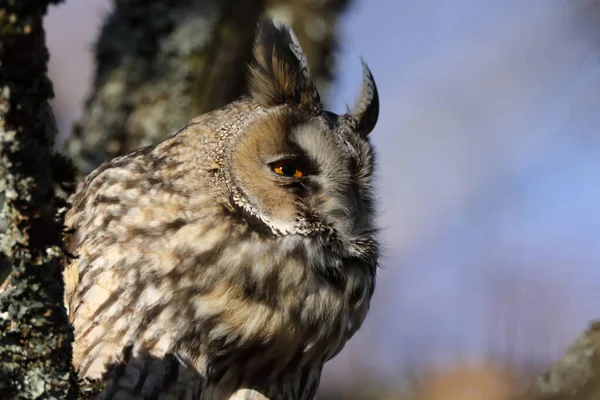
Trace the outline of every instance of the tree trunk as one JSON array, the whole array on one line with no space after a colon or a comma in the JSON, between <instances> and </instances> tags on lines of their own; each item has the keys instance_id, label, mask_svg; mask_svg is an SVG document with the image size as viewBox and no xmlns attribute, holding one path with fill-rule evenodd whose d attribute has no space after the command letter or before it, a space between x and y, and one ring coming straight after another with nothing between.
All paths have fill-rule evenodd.
<instances>
[{"instance_id":1,"label":"tree trunk","mask_svg":"<svg viewBox=\"0 0 600 400\"><path fill-rule=\"evenodd\" d=\"M81 172L87 174L104 161L131 150L158 142L185 125L187 121L196 115L227 103L241 93L245 84L244 65L250 55L255 27L262 9L262 0L217 1L179 0L160 0L149 2L142 0L121 0L115 2L115 9L105 22L96 47L96 71L93 93L86 105L84 116L67 142L67 152L72 156Z\"/></svg>"},{"instance_id":2,"label":"tree trunk","mask_svg":"<svg viewBox=\"0 0 600 400\"><path fill-rule=\"evenodd\" d=\"M51 84L46 75L48 55L41 21L50 0L4 1L0 2L0 188L5 197L1 215L6 223L6 231L0 239L0 250L4 263L11 267L4 290L0 294L0 399L66 398L75 394L74 376L71 372L71 350L72 336L63 302L63 286L61 260L65 255L62 242L63 223L61 218L55 219L57 209L65 204L55 193L53 183L68 180L72 172L65 160L53 154L51 150L56 132L55 122L47 100L53 95Z\"/></svg>"}]
</instances>

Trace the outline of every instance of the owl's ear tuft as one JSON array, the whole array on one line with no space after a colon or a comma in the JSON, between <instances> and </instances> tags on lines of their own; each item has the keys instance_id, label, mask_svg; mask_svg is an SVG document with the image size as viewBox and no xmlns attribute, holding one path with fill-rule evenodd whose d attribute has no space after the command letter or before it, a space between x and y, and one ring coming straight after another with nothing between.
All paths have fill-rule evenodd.
<instances>
[{"instance_id":1,"label":"owl's ear tuft","mask_svg":"<svg viewBox=\"0 0 600 400\"><path fill-rule=\"evenodd\" d=\"M363 73L363 81L361 93L359 100L352 111L348 112L356 122L357 128L361 135L366 136L373 130L377 122L379 114L379 100L377 88L375 81L371 72L365 61L361 58Z\"/></svg>"},{"instance_id":2,"label":"owl's ear tuft","mask_svg":"<svg viewBox=\"0 0 600 400\"><path fill-rule=\"evenodd\" d=\"M250 83L249 90L251 95L258 101L266 106L272 106L284 104L299 108L312 114L320 114L323 108L317 88L311 78L307 59L293 31L281 22L264 19L259 22L257 35L253 51L253 58L249 66L250 75L249 79Z\"/></svg>"}]
</instances>

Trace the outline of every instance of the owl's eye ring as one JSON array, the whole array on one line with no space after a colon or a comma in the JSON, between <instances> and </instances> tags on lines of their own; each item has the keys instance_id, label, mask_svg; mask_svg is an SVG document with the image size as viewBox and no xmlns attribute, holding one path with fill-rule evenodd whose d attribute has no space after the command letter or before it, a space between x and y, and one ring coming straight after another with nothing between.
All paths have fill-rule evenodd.
<instances>
[{"instance_id":1,"label":"owl's eye ring","mask_svg":"<svg viewBox=\"0 0 600 400\"><path fill-rule=\"evenodd\" d=\"M290 178L302 178L305 174L301 167L297 164L299 163L295 160L286 159L271 163L270 166L273 172L274 172L278 175L283 176Z\"/></svg>"}]
</instances>

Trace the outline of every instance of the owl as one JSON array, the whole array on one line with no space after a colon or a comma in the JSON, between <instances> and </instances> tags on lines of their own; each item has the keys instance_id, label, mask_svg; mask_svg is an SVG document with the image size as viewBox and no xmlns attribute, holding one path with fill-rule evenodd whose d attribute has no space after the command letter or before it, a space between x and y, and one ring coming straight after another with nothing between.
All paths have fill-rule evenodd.
<instances>
[{"instance_id":1,"label":"owl","mask_svg":"<svg viewBox=\"0 0 600 400\"><path fill-rule=\"evenodd\" d=\"M72 232L67 243L77 258L68 262L64 274L66 286L65 300L75 335L73 364L81 377L103 382L102 399L313 399L318 387L323 364L336 355L364 322L374 288L379 255L373 193L374 152L368 136L377 122L379 107L377 90L369 68L363 63L364 79L361 97L354 109L343 116L324 110L310 73L305 55L292 31L282 24L267 20L260 22L249 69L249 94L226 106L193 119L185 127L157 145L142 148L101 165L81 182L70 200L72 206L65 219Z\"/></svg>"}]
</instances>

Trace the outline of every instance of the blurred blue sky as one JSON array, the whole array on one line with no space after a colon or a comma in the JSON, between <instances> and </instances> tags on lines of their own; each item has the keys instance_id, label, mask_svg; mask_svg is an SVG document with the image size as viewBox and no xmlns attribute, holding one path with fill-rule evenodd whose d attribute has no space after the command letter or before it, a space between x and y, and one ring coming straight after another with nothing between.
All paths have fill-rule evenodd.
<instances>
[{"instance_id":1,"label":"blurred blue sky","mask_svg":"<svg viewBox=\"0 0 600 400\"><path fill-rule=\"evenodd\" d=\"M377 363L386 359L394 375L409 359L422 363L442 362L460 356L475 359L503 353L514 359L547 361L558 354L592 318L600 316L598 288L600 281L600 184L599 86L600 82L599 44L593 42L582 2L536 1L505 1L381 0L359 3L344 20L340 84L334 94L334 107L340 111L345 100L355 98L359 83L358 54L368 61L379 85L382 108L380 122L372 138L379 151L382 224L387 249L371 315L356 344L366 354L378 354Z\"/></svg>"},{"instance_id":2,"label":"blurred blue sky","mask_svg":"<svg viewBox=\"0 0 600 400\"><path fill-rule=\"evenodd\" d=\"M595 317L600 317L598 286L600 282L600 186L597 181L600 174L600 81L599 42L594 42L584 1L518 0L365 0L357 2L343 20L338 83L332 93L332 109L339 112L356 98L360 85L360 55L369 63L378 84L381 103L380 123L372 135L379 157L382 236L386 247L376 295L367 323L347 349L327 367L332 377L360 364L364 369L398 375L410 366L443 362L459 356L477 360L501 353L517 360L552 359ZM51 59L50 71L57 88L56 105L67 111L59 122L64 133L78 115L92 71L90 48L108 1L71 0L65 5L53 8L47 22ZM66 27L65 21L76 14L91 23ZM77 60L67 65L60 59L77 53Z\"/></svg>"}]
</instances>

